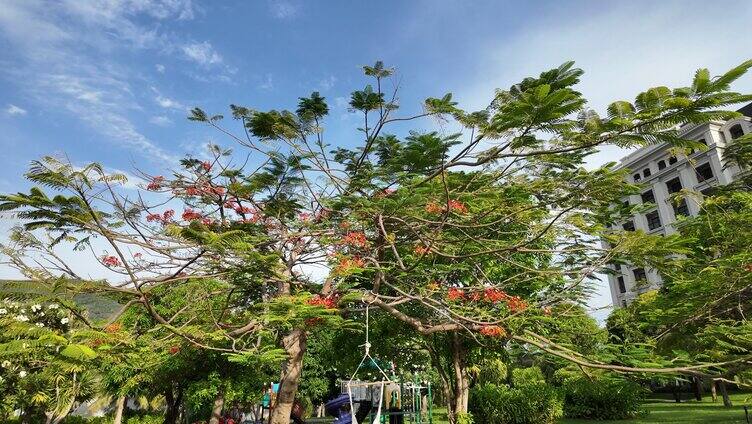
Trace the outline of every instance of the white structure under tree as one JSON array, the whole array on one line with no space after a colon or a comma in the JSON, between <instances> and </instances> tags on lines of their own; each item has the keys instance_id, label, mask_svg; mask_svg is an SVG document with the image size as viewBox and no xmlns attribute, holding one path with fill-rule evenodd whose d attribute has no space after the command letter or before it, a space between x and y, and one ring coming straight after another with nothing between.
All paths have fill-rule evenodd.
<instances>
[{"instance_id":1,"label":"white structure under tree","mask_svg":"<svg viewBox=\"0 0 752 424\"><path fill-rule=\"evenodd\" d=\"M685 125L679 130L682 138L699 141L707 146L706 150L692 152L687 155L673 155L669 146L664 143L642 148L630 154L621 160L619 167L630 169L628 180L643 185L641 193L622 200L632 205L650 203L656 205L644 213L636 214L629 220L618 224L624 230L641 230L647 233L672 234L676 231L674 224L680 215L693 216L699 213L702 195L707 195L715 186L728 184L735 179L739 171L733 167L724 169L723 149L728 142L752 131L752 103L739 110L744 116L727 122L717 121L699 125ZM661 276L654 270L625 265L610 265L616 273L608 275L608 279L614 307L625 306L642 293L658 287L661 283ZM686 199L677 204L671 201L671 195L683 189L692 190L701 194L690 199Z\"/></svg>"}]
</instances>

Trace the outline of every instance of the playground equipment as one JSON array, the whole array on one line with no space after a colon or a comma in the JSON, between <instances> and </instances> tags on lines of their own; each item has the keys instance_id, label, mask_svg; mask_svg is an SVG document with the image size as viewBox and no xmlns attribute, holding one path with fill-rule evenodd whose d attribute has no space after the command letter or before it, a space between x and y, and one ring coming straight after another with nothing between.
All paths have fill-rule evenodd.
<instances>
[{"instance_id":1,"label":"playground equipment","mask_svg":"<svg viewBox=\"0 0 752 424\"><path fill-rule=\"evenodd\" d=\"M414 424L433 423L432 414L432 405L433 401L430 382L422 385L417 381L413 382L394 381L396 378L393 367L391 379L387 374L377 360L370 355L371 344L369 338L369 315L370 305L366 305L365 313L366 317L366 336L364 346L364 355L349 380L341 382L341 394L325 404L325 409L327 414L335 417L334 424L358 424L362 423L379 424L398 424L409 423ZM362 367L371 367L377 369L382 379L378 381L368 382L355 379ZM423 419L423 398L424 392L426 397L425 406L426 420Z\"/></svg>"}]
</instances>

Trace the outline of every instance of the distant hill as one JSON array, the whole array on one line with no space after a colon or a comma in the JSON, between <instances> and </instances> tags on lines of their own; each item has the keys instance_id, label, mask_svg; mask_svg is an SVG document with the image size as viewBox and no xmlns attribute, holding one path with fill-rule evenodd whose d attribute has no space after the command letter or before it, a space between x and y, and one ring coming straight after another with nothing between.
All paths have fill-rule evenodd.
<instances>
[{"instance_id":1,"label":"distant hill","mask_svg":"<svg viewBox=\"0 0 752 424\"><path fill-rule=\"evenodd\" d=\"M102 295L89 293L78 294L73 297L74 302L87 311L89 318L93 321L101 321L106 320L113 316L118 310L120 306L117 302ZM33 289L28 286L24 287L24 283L29 283L23 280L0 280L0 293L33 293Z\"/></svg>"}]
</instances>

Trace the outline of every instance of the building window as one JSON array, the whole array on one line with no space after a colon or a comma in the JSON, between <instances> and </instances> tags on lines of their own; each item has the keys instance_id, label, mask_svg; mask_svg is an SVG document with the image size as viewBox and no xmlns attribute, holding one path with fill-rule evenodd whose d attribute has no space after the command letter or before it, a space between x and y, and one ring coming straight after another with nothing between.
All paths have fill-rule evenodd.
<instances>
[{"instance_id":1,"label":"building window","mask_svg":"<svg viewBox=\"0 0 752 424\"><path fill-rule=\"evenodd\" d=\"M677 158L675 156L670 156L668 160L669 165L672 165L678 162Z\"/></svg>"},{"instance_id":2,"label":"building window","mask_svg":"<svg viewBox=\"0 0 752 424\"><path fill-rule=\"evenodd\" d=\"M678 205L673 205L675 216L689 216L689 212L687 204L686 199L681 199L681 200Z\"/></svg>"},{"instance_id":3,"label":"building window","mask_svg":"<svg viewBox=\"0 0 752 424\"><path fill-rule=\"evenodd\" d=\"M622 226L625 231L635 231L635 227L634 222L630 220L630 221L625 222Z\"/></svg>"},{"instance_id":4,"label":"building window","mask_svg":"<svg viewBox=\"0 0 752 424\"><path fill-rule=\"evenodd\" d=\"M682 185L680 180L679 177L669 180L666 184L667 189L670 194L678 192L682 189Z\"/></svg>"},{"instance_id":5,"label":"building window","mask_svg":"<svg viewBox=\"0 0 752 424\"><path fill-rule=\"evenodd\" d=\"M709 187L701 191L701 194L705 197L709 197L714 195L715 191L715 187Z\"/></svg>"},{"instance_id":6,"label":"building window","mask_svg":"<svg viewBox=\"0 0 752 424\"><path fill-rule=\"evenodd\" d=\"M645 215L647 220L649 230L654 230L661 227L662 225L660 218L659 213L656 209L655 211L650 212Z\"/></svg>"},{"instance_id":7,"label":"building window","mask_svg":"<svg viewBox=\"0 0 752 424\"><path fill-rule=\"evenodd\" d=\"M735 124L737 125L732 126L729 131L732 139L736 139L744 135L744 132L740 124Z\"/></svg>"},{"instance_id":8,"label":"building window","mask_svg":"<svg viewBox=\"0 0 752 424\"><path fill-rule=\"evenodd\" d=\"M640 181L641 177L639 173L635 174L634 174L633 178L635 182Z\"/></svg>"},{"instance_id":9,"label":"building window","mask_svg":"<svg viewBox=\"0 0 752 424\"><path fill-rule=\"evenodd\" d=\"M646 281L646 273L644 269L642 268L637 268L633 270L633 274L636 282L645 281Z\"/></svg>"},{"instance_id":10,"label":"building window","mask_svg":"<svg viewBox=\"0 0 752 424\"><path fill-rule=\"evenodd\" d=\"M663 160L661 160L657 163L659 171L660 170L665 169L667 166L665 161Z\"/></svg>"},{"instance_id":11,"label":"building window","mask_svg":"<svg viewBox=\"0 0 752 424\"><path fill-rule=\"evenodd\" d=\"M618 284L619 292L623 294L624 293L626 293L626 289L624 277L623 276L619 276L617 280L618 282Z\"/></svg>"},{"instance_id":12,"label":"building window","mask_svg":"<svg viewBox=\"0 0 752 424\"><path fill-rule=\"evenodd\" d=\"M642 202L645 203L656 203L655 200L654 194L652 190L647 190L647 191L641 194Z\"/></svg>"},{"instance_id":13,"label":"building window","mask_svg":"<svg viewBox=\"0 0 752 424\"><path fill-rule=\"evenodd\" d=\"M648 168L647 168L643 170L643 176L647 178L648 177L651 175L651 170Z\"/></svg>"},{"instance_id":14,"label":"building window","mask_svg":"<svg viewBox=\"0 0 752 424\"><path fill-rule=\"evenodd\" d=\"M700 165L695 169L698 181L702 182L713 178L713 172L710 164L711 163L707 162L701 165Z\"/></svg>"}]
</instances>

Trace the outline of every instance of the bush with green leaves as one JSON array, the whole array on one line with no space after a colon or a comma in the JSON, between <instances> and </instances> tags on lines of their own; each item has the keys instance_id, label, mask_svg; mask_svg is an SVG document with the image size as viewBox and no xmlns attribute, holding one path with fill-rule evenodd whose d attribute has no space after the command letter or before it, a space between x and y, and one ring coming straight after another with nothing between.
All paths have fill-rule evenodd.
<instances>
[{"instance_id":1,"label":"bush with green leaves","mask_svg":"<svg viewBox=\"0 0 752 424\"><path fill-rule=\"evenodd\" d=\"M526 384L519 387L512 388L506 385L485 384L471 389L470 408L475 424L545 424L554 423L563 416L563 402L559 391L555 388L544 383L539 382Z\"/></svg>"},{"instance_id":2,"label":"bush with green leaves","mask_svg":"<svg viewBox=\"0 0 752 424\"><path fill-rule=\"evenodd\" d=\"M642 406L646 396L647 391L637 383L623 379L600 377L592 379L583 376L567 379L562 386L564 397L564 415L569 418L581 418L601 420L608 420L633 418L645 412Z\"/></svg>"},{"instance_id":3,"label":"bush with green leaves","mask_svg":"<svg viewBox=\"0 0 752 424\"><path fill-rule=\"evenodd\" d=\"M545 384L545 378L543 372L539 367L533 366L534 367L520 368L516 368L512 370L512 385L515 387L521 387L531 385Z\"/></svg>"}]
</instances>

